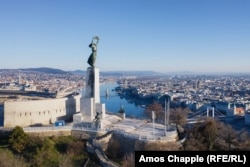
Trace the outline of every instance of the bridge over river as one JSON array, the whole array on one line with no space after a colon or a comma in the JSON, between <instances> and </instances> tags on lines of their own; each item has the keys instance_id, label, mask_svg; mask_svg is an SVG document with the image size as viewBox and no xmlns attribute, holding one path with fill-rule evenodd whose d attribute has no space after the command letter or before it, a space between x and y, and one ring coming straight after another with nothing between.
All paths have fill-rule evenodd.
<instances>
[{"instance_id":1,"label":"bridge over river","mask_svg":"<svg viewBox=\"0 0 250 167\"><path fill-rule=\"evenodd\" d=\"M211 117L217 120L223 121L227 121L229 120L242 118L242 116L238 116L232 115L228 116L225 111L221 111L213 107L206 107L208 108L203 108L200 110L196 112L189 114L187 118L187 124L194 124L200 122L204 122L206 118Z\"/></svg>"}]
</instances>

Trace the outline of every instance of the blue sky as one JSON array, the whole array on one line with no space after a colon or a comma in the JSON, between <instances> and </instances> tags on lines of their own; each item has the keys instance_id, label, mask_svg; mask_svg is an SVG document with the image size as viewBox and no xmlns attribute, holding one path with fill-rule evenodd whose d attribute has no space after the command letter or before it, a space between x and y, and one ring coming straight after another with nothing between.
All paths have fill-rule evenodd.
<instances>
[{"instance_id":1,"label":"blue sky","mask_svg":"<svg viewBox=\"0 0 250 167\"><path fill-rule=\"evenodd\" d=\"M141 70L148 70L160 72L177 72L182 71L205 72L250 72L250 0L244 0L0 0L0 68L50 67L66 70L74 70L79 69L84 70L88 67L87 60L92 50L88 46L93 36L97 35L101 38L98 47L96 65L102 71Z\"/></svg>"}]
</instances>

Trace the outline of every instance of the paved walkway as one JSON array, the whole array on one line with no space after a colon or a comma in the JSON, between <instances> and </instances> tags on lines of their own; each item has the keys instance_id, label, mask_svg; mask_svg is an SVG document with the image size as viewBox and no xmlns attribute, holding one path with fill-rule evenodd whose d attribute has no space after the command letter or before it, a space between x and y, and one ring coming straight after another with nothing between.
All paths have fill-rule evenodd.
<instances>
[{"instance_id":1,"label":"paved walkway","mask_svg":"<svg viewBox=\"0 0 250 167\"><path fill-rule=\"evenodd\" d=\"M169 131L165 132L165 129L163 124L149 122L145 120L143 120L127 118L123 121L119 116L115 115L106 114L106 118L102 119L102 124L103 124L102 128L97 131L113 131L113 132L122 134L127 137L136 138L140 140L150 140L171 141L175 141L177 136L177 132L173 126ZM88 131L96 131L98 130L95 128L91 128L91 125L84 124L84 122L81 123L73 126L73 122L72 124L67 124L67 126L61 126L57 127L53 126L41 127L28 127L24 128L25 133L26 132L30 132L49 131L67 131L71 130Z\"/></svg>"},{"instance_id":2,"label":"paved walkway","mask_svg":"<svg viewBox=\"0 0 250 167\"><path fill-rule=\"evenodd\" d=\"M148 122L145 120L127 118L123 120L117 116L113 115L107 115L104 121L103 120L104 128L107 129L113 130L115 131L119 133L119 132L132 137L136 137L142 140L167 140L172 141L176 139L177 135L177 133L174 127L170 128L170 130L165 133L165 128L163 124Z\"/></svg>"}]
</instances>

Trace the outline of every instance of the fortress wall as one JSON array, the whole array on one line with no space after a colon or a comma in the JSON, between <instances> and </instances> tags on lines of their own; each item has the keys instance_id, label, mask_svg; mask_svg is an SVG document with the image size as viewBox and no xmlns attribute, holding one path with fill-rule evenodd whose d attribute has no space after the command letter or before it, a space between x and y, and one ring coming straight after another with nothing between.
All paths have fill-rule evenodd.
<instances>
[{"instance_id":1,"label":"fortress wall","mask_svg":"<svg viewBox=\"0 0 250 167\"><path fill-rule=\"evenodd\" d=\"M113 147L110 145L115 145L115 143L119 143L119 145L117 146L124 154L132 152L136 150L140 150L141 149L137 149L138 145L144 145L145 141L143 141L133 138L131 138L119 133L114 133L112 134L112 138L111 142L113 139L113 142L109 143L108 146L109 148L110 146Z\"/></svg>"},{"instance_id":2,"label":"fortress wall","mask_svg":"<svg viewBox=\"0 0 250 167\"><path fill-rule=\"evenodd\" d=\"M75 114L80 107L79 97L72 97L70 98L53 99L43 100L21 101L8 101L4 103L4 127L8 127L21 126L40 125L44 125L52 123L56 121L56 120L72 118L73 114Z\"/></svg>"},{"instance_id":3,"label":"fortress wall","mask_svg":"<svg viewBox=\"0 0 250 167\"><path fill-rule=\"evenodd\" d=\"M84 131L78 130L80 131L76 130L72 130L71 133L71 135L80 139L87 139L87 140L96 138L97 136L101 136L107 133L104 131Z\"/></svg>"},{"instance_id":4,"label":"fortress wall","mask_svg":"<svg viewBox=\"0 0 250 167\"><path fill-rule=\"evenodd\" d=\"M101 149L106 151L108 146L108 144L110 140L112 137L112 133L109 133L109 132L100 137L100 139L95 139L97 138L93 139L93 143L92 144L96 147L101 148Z\"/></svg>"},{"instance_id":5,"label":"fortress wall","mask_svg":"<svg viewBox=\"0 0 250 167\"><path fill-rule=\"evenodd\" d=\"M127 135L122 134L113 132L112 135L112 136L108 144L107 150L103 150L109 152L111 149L111 151L115 149L120 150L120 153L121 151L123 155L127 154L132 153L137 150L166 150L171 151L175 150L175 151L179 150L179 144L175 141L177 140L155 140L157 141L149 140L139 140L135 138L132 138ZM172 138L170 135L170 139Z\"/></svg>"}]
</instances>

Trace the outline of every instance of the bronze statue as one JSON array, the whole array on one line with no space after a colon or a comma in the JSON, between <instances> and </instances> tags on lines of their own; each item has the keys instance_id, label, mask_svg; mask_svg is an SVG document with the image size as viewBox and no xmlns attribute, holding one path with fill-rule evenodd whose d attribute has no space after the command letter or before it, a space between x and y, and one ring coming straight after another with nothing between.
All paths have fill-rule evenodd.
<instances>
[{"instance_id":1,"label":"bronze statue","mask_svg":"<svg viewBox=\"0 0 250 167\"><path fill-rule=\"evenodd\" d=\"M98 122L100 122L101 118L101 114L103 113L96 112L96 115L93 121Z\"/></svg>"},{"instance_id":2,"label":"bronze statue","mask_svg":"<svg viewBox=\"0 0 250 167\"><path fill-rule=\"evenodd\" d=\"M95 62L97 54L97 45L99 41L99 37L97 36L96 36L92 38L92 41L90 45L89 46L92 50L92 52L88 59L87 63L92 67L96 66L95 65Z\"/></svg>"}]
</instances>

